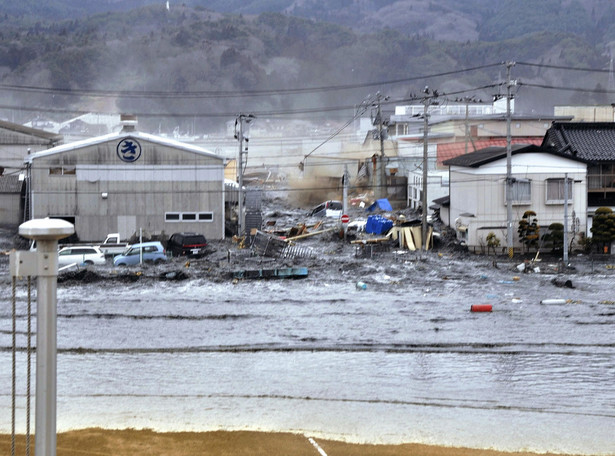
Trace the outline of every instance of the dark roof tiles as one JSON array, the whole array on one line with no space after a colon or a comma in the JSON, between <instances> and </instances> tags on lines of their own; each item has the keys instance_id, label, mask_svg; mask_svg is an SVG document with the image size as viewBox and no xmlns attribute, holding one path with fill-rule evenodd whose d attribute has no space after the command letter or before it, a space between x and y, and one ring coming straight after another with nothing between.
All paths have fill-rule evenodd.
<instances>
[{"instance_id":1,"label":"dark roof tiles","mask_svg":"<svg viewBox=\"0 0 615 456\"><path fill-rule=\"evenodd\" d=\"M561 123L555 122L546 134L542 146L592 162L610 162L615 161L615 123L605 122L565 122Z\"/></svg>"}]
</instances>

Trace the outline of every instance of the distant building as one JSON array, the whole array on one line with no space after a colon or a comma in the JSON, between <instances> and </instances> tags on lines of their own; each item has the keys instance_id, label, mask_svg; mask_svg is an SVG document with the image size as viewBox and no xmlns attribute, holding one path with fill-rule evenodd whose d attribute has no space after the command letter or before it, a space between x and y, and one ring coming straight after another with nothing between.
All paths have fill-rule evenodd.
<instances>
[{"instance_id":1,"label":"distant building","mask_svg":"<svg viewBox=\"0 0 615 456\"><path fill-rule=\"evenodd\" d=\"M66 142L71 142L120 131L122 127L121 122L121 116L117 114L88 113L65 121L58 124L58 132L64 136Z\"/></svg>"},{"instance_id":2,"label":"distant building","mask_svg":"<svg viewBox=\"0 0 615 456\"><path fill-rule=\"evenodd\" d=\"M63 137L58 134L5 121L0 121L0 167L3 171L0 175L19 171L24 168L24 161L29 153L33 153L53 147L63 142Z\"/></svg>"},{"instance_id":3,"label":"distant building","mask_svg":"<svg viewBox=\"0 0 615 456\"><path fill-rule=\"evenodd\" d=\"M603 105L601 106L554 106L554 114L557 116L570 116L574 122L615 122L615 106L611 105Z\"/></svg>"},{"instance_id":4,"label":"distant building","mask_svg":"<svg viewBox=\"0 0 615 456\"><path fill-rule=\"evenodd\" d=\"M15 228L23 221L22 204L23 174L9 174L11 175L0 176L0 227L7 228Z\"/></svg>"},{"instance_id":5,"label":"distant building","mask_svg":"<svg viewBox=\"0 0 615 456\"><path fill-rule=\"evenodd\" d=\"M17 227L24 219L24 207L23 200L25 169L24 161L30 154L56 146L62 142L62 136L39 129L24 126L5 121L0 121L0 226L11 228Z\"/></svg>"}]
</instances>

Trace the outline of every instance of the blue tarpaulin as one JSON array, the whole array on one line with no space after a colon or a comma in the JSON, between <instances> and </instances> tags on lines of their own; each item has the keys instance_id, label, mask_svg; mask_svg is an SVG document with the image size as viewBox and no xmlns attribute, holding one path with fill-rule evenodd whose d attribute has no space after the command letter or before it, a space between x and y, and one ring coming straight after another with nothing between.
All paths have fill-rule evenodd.
<instances>
[{"instance_id":1,"label":"blue tarpaulin","mask_svg":"<svg viewBox=\"0 0 615 456\"><path fill-rule=\"evenodd\" d=\"M383 234L387 232L392 228L393 224L391 220L384 217L380 215L370 215L367 220L365 228L365 232L372 234Z\"/></svg>"},{"instance_id":2,"label":"blue tarpaulin","mask_svg":"<svg viewBox=\"0 0 615 456\"><path fill-rule=\"evenodd\" d=\"M379 209L385 211L393 211L392 207L389 202L388 199L384 198L383 199L379 199L377 200L365 210L368 211L372 211L376 209Z\"/></svg>"}]
</instances>

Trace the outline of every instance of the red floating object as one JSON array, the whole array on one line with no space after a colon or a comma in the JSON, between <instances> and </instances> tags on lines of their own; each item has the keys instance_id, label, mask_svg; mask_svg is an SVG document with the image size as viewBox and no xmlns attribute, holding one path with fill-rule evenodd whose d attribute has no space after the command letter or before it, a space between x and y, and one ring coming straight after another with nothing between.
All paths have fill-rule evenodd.
<instances>
[{"instance_id":1,"label":"red floating object","mask_svg":"<svg viewBox=\"0 0 615 456\"><path fill-rule=\"evenodd\" d=\"M476 304L471 306L471 311L474 312L491 312L492 310L492 305L488 304Z\"/></svg>"}]
</instances>

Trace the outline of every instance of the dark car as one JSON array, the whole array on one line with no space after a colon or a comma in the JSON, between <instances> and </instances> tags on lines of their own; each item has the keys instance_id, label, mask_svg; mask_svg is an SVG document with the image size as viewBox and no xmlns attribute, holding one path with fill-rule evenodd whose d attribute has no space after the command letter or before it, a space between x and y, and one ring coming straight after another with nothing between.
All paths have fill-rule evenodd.
<instances>
[{"instance_id":1,"label":"dark car","mask_svg":"<svg viewBox=\"0 0 615 456\"><path fill-rule=\"evenodd\" d=\"M207 245L206 239L202 234L194 233L190 233L174 233L169 239L167 246L167 251L171 252L172 256L200 256L204 255Z\"/></svg>"}]
</instances>

